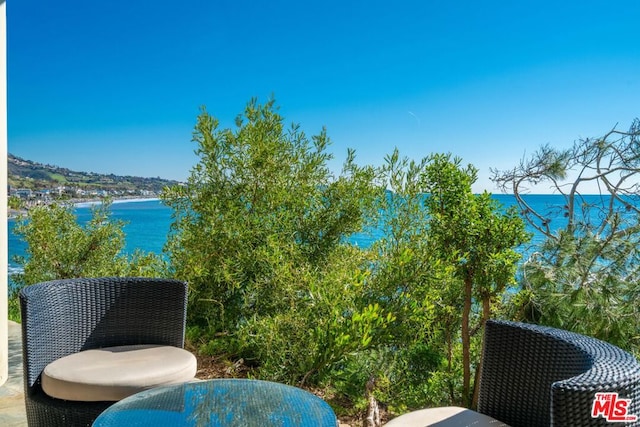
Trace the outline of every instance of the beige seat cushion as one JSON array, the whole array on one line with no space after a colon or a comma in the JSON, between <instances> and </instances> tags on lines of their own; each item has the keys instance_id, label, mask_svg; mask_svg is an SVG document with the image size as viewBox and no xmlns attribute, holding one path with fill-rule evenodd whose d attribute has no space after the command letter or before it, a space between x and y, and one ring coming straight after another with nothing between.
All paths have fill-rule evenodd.
<instances>
[{"instance_id":1,"label":"beige seat cushion","mask_svg":"<svg viewBox=\"0 0 640 427\"><path fill-rule=\"evenodd\" d=\"M393 419L384 426L397 427L403 426L408 427L425 427L429 426L444 427L508 427L507 425L490 417L465 408L455 407L442 407L425 409L408 413Z\"/></svg>"},{"instance_id":2,"label":"beige seat cushion","mask_svg":"<svg viewBox=\"0 0 640 427\"><path fill-rule=\"evenodd\" d=\"M197 363L195 356L184 349L169 346L147 345L132 345L88 350L66 356L47 365L42 375L42 388L47 395L61 399L77 401L116 401L141 391L158 386L185 382L193 379L196 373Z\"/></svg>"}]
</instances>

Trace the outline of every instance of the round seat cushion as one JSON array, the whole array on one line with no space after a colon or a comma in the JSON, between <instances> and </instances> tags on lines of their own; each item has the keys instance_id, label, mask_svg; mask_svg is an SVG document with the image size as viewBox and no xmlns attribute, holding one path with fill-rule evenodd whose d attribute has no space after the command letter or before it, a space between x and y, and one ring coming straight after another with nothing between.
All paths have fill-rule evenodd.
<instances>
[{"instance_id":1,"label":"round seat cushion","mask_svg":"<svg viewBox=\"0 0 640 427\"><path fill-rule=\"evenodd\" d=\"M46 366L41 378L42 388L47 395L56 398L75 401L117 401L144 390L163 385L180 383L193 380L197 369L197 362L195 356L186 350L171 346L149 345L130 345L87 350L58 359Z\"/></svg>"},{"instance_id":2,"label":"round seat cushion","mask_svg":"<svg viewBox=\"0 0 640 427\"><path fill-rule=\"evenodd\" d=\"M391 427L424 427L428 426L439 427L463 427L467 426L480 427L508 427L507 425L493 418L468 409L453 406L451 407L441 407L424 409L408 413L393 419L384 426Z\"/></svg>"}]
</instances>

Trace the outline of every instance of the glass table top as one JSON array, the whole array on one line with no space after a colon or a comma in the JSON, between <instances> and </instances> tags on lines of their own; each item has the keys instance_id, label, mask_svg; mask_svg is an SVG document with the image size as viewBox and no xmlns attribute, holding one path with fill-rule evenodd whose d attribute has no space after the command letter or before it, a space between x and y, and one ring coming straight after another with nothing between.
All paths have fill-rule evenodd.
<instances>
[{"instance_id":1,"label":"glass table top","mask_svg":"<svg viewBox=\"0 0 640 427\"><path fill-rule=\"evenodd\" d=\"M331 408L325 401L302 389L278 383L264 381L240 379L217 379L156 388L133 395L112 405L95 420L93 427L122 426L195 426L218 426L222 427L241 426L305 426L334 427L338 425L336 416Z\"/></svg>"}]
</instances>

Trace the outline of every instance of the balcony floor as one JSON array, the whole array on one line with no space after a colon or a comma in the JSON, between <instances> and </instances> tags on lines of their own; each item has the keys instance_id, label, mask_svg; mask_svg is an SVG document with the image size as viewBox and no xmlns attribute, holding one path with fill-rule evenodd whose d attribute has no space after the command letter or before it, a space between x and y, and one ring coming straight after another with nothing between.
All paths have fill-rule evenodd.
<instances>
[{"instance_id":1,"label":"balcony floor","mask_svg":"<svg viewBox=\"0 0 640 427\"><path fill-rule=\"evenodd\" d=\"M9 368L9 374L7 382L0 387L0 425L8 427L18 427L27 426L25 406L23 391L22 339L21 338L21 328L19 324L10 321L8 322Z\"/></svg>"}]
</instances>

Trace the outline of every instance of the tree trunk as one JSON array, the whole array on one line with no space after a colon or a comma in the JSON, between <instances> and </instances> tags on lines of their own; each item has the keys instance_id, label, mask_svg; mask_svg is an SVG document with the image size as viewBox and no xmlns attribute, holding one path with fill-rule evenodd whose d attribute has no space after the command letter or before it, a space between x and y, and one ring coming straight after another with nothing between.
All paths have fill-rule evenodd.
<instances>
[{"instance_id":1,"label":"tree trunk","mask_svg":"<svg viewBox=\"0 0 640 427\"><path fill-rule=\"evenodd\" d=\"M364 427L381 427L381 420L379 411L378 402L372 394L369 398L369 405L367 418L365 420Z\"/></svg>"},{"instance_id":2,"label":"tree trunk","mask_svg":"<svg viewBox=\"0 0 640 427\"><path fill-rule=\"evenodd\" d=\"M480 359L476 368L474 383L474 388L472 400L471 404L471 408L476 409L478 404L479 385L479 381L483 364L483 360L484 354L481 353ZM490 295L483 295L483 305L482 322L479 329L483 329L485 325L487 320L489 320L491 316L491 312Z\"/></svg>"},{"instance_id":3,"label":"tree trunk","mask_svg":"<svg viewBox=\"0 0 640 427\"><path fill-rule=\"evenodd\" d=\"M455 402L455 393L454 386L451 374L453 369L453 344L452 335L451 331L453 326L448 326L446 334L447 347L448 373L450 374L448 377L448 386L450 397L451 402Z\"/></svg>"},{"instance_id":4,"label":"tree trunk","mask_svg":"<svg viewBox=\"0 0 640 427\"><path fill-rule=\"evenodd\" d=\"M471 376L470 355L470 318L472 294L472 281L470 275L465 275L464 284L464 301L462 317L462 328L461 332L463 360L463 402L466 407L469 407L471 403L470 380Z\"/></svg>"},{"instance_id":5,"label":"tree trunk","mask_svg":"<svg viewBox=\"0 0 640 427\"><path fill-rule=\"evenodd\" d=\"M365 387L366 393L369 401L369 405L366 419L364 420L363 427L381 427L381 420L378 403L374 395L375 383L375 377L371 376Z\"/></svg>"}]
</instances>

